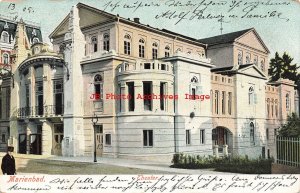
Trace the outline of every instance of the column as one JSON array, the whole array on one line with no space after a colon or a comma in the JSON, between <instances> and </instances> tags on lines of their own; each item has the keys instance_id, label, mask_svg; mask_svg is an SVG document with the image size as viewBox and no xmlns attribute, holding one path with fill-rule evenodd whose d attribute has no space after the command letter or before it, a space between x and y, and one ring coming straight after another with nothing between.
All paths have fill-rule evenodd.
<instances>
[{"instance_id":1,"label":"column","mask_svg":"<svg viewBox=\"0 0 300 193\"><path fill-rule=\"evenodd\" d=\"M52 145L52 134L51 127L47 121L46 120L42 120L42 155L51 155Z\"/></svg>"},{"instance_id":2,"label":"column","mask_svg":"<svg viewBox=\"0 0 300 193\"><path fill-rule=\"evenodd\" d=\"M137 96L138 98L138 94L143 95L143 86L142 81L134 81L134 87L135 91L134 89L135 97L134 95L135 99L135 112L143 112L144 110L144 103L143 99L138 99Z\"/></svg>"},{"instance_id":3,"label":"column","mask_svg":"<svg viewBox=\"0 0 300 193\"><path fill-rule=\"evenodd\" d=\"M36 104L35 91L35 71L33 66L31 66L30 69L30 75L31 79L30 77L31 81L30 92L31 93L30 95L31 99L30 97L31 103L31 114L32 116L36 114L35 109Z\"/></svg>"},{"instance_id":4,"label":"column","mask_svg":"<svg viewBox=\"0 0 300 193\"><path fill-rule=\"evenodd\" d=\"M30 137L32 124L31 123L27 121L27 125L25 129L26 133L26 154L30 154Z\"/></svg>"},{"instance_id":5,"label":"column","mask_svg":"<svg viewBox=\"0 0 300 193\"><path fill-rule=\"evenodd\" d=\"M218 145L214 145L213 148L213 154L217 159L219 156L218 149Z\"/></svg>"},{"instance_id":6,"label":"column","mask_svg":"<svg viewBox=\"0 0 300 193\"><path fill-rule=\"evenodd\" d=\"M119 105L121 103L121 109L120 106L117 108L119 108L119 112L125 112L125 110L126 100L121 99L119 100L118 101ZM125 93L126 86L125 82L122 82L118 85L120 85L120 95L126 94Z\"/></svg>"},{"instance_id":7,"label":"column","mask_svg":"<svg viewBox=\"0 0 300 193\"><path fill-rule=\"evenodd\" d=\"M152 84L152 92L153 94L158 96L159 99L160 89L160 81L153 81ZM160 100L158 99L153 99L152 102L152 108L153 106L152 110L153 112L157 112L160 111Z\"/></svg>"}]
</instances>

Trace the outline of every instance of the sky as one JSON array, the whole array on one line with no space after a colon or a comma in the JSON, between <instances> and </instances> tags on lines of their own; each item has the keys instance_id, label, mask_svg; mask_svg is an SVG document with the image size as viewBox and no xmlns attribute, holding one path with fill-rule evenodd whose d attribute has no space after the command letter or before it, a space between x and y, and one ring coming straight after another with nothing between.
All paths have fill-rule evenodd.
<instances>
[{"instance_id":1,"label":"sky","mask_svg":"<svg viewBox=\"0 0 300 193\"><path fill-rule=\"evenodd\" d=\"M113 14L118 14L122 17L132 19L136 17L140 18L140 22L160 29L164 28L184 35L199 39L218 35L251 28L255 28L258 33L271 52L270 58L274 57L276 51L282 55L285 51L291 55L294 59L294 63L300 64L300 0L148 0L146 1L138 0L43 0L0 0L0 14L18 19L23 18L23 20L37 22L41 27L44 42L50 43L48 36L59 24L69 12L72 6L80 2ZM221 25L223 29L220 31Z\"/></svg>"}]
</instances>

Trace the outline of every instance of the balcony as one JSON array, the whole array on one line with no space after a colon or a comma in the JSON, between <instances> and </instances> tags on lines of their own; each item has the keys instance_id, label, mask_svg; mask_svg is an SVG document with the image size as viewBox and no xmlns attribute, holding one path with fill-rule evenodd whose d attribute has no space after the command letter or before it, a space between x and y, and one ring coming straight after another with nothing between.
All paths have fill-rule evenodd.
<instances>
[{"instance_id":1,"label":"balcony","mask_svg":"<svg viewBox=\"0 0 300 193\"><path fill-rule=\"evenodd\" d=\"M17 113L18 118L27 118L44 117L53 117L62 116L64 112L64 106L52 105L47 105L45 106L40 106L26 107L18 108Z\"/></svg>"}]
</instances>

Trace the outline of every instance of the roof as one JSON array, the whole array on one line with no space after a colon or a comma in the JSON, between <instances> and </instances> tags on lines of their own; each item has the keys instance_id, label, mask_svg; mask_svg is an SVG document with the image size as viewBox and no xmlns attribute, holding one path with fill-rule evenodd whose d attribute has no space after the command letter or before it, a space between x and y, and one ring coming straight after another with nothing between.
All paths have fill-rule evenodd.
<instances>
[{"instance_id":1,"label":"roof","mask_svg":"<svg viewBox=\"0 0 300 193\"><path fill-rule=\"evenodd\" d=\"M235 71L243 69L253 65L255 64L245 64L243 65L238 65L238 68L235 69L235 66L231 66L225 67L215 68L211 69L211 72L215 72L230 71Z\"/></svg>"},{"instance_id":2,"label":"roof","mask_svg":"<svg viewBox=\"0 0 300 193\"><path fill-rule=\"evenodd\" d=\"M128 18L120 17L117 13L117 15L112 14L107 12L88 5L83 3L78 3L77 6L79 8L85 8L97 13L101 14L113 20L115 20L114 19L127 24L135 26L142 27L145 29L157 32L174 37L181 38L192 42L195 44L200 45L203 47L207 47L207 45L199 41L195 38L194 38L187 36L168 30L164 29L160 29L153 27L152 26L140 23L140 21L136 22L138 21L131 20ZM69 13L64 19L55 29L49 36L51 38L53 38L55 31L57 31L59 27L63 25L64 21L65 23L69 16Z\"/></svg>"},{"instance_id":3,"label":"roof","mask_svg":"<svg viewBox=\"0 0 300 193\"><path fill-rule=\"evenodd\" d=\"M254 28L251 28L247 29L230 33L225 34L211 37L202 39L199 39L198 41L203 43L211 45L222 44L234 42L236 38L240 37L241 36L247 32L253 29Z\"/></svg>"}]
</instances>

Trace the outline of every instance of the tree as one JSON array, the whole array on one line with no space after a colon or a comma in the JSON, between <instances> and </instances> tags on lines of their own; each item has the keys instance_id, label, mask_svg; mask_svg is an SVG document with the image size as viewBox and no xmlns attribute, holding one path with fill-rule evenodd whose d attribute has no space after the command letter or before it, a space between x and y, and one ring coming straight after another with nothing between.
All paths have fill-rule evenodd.
<instances>
[{"instance_id":1,"label":"tree","mask_svg":"<svg viewBox=\"0 0 300 193\"><path fill-rule=\"evenodd\" d=\"M271 81L276 81L281 78L289 79L295 82L295 85L296 83L299 90L300 88L300 75L298 72L298 68L299 70L300 66L297 66L297 64L292 64L293 59L288 53L284 52L281 58L278 53L277 51L275 54L275 58L271 58L270 63L269 74L271 78Z\"/></svg>"},{"instance_id":2,"label":"tree","mask_svg":"<svg viewBox=\"0 0 300 193\"><path fill-rule=\"evenodd\" d=\"M287 122L279 128L279 136L288 137L300 137L300 117L298 116L294 113L288 116L287 121Z\"/></svg>"}]
</instances>

